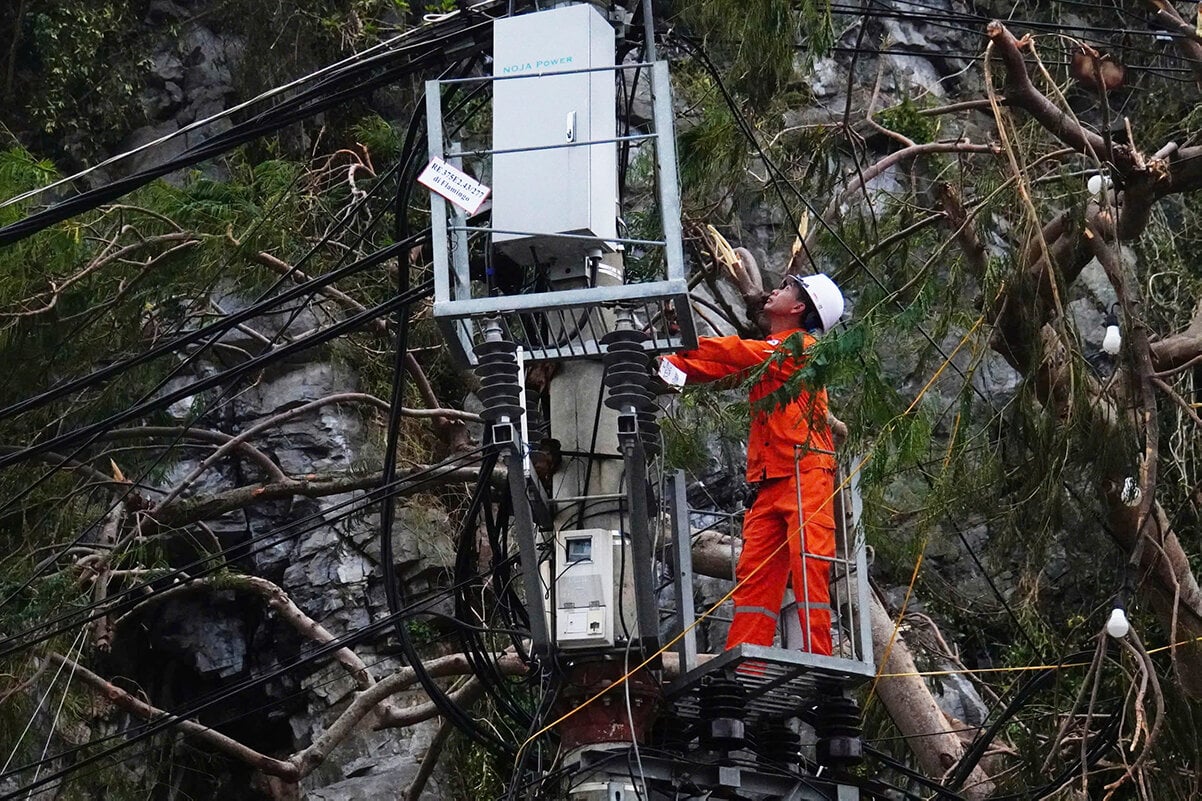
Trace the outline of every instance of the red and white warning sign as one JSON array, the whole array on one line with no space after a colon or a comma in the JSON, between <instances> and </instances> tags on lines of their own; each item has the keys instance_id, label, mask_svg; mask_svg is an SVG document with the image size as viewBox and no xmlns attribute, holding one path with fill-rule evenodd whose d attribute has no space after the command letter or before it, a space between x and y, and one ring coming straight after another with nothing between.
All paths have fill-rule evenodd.
<instances>
[{"instance_id":1,"label":"red and white warning sign","mask_svg":"<svg viewBox=\"0 0 1202 801\"><path fill-rule=\"evenodd\" d=\"M417 181L470 214L476 213L490 193L490 188L478 182L462 171L436 157L432 160L418 177Z\"/></svg>"}]
</instances>

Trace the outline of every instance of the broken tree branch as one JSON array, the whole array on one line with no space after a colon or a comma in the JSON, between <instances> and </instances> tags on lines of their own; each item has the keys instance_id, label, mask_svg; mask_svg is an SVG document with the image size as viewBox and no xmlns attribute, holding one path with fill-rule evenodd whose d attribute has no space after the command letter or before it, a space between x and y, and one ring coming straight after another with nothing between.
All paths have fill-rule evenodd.
<instances>
[{"instance_id":1,"label":"broken tree branch","mask_svg":"<svg viewBox=\"0 0 1202 801\"><path fill-rule=\"evenodd\" d=\"M380 472L363 475L313 475L267 484L242 486L206 497L174 501L157 509L150 517L160 525L177 526L218 517L229 512L260 502L299 497L317 498L360 490L378 489L382 476ZM424 466L419 466L398 472L392 494L399 498L430 487L451 482L472 482L479 478L479 469L449 466L435 469ZM405 483L408 478L418 479L411 484Z\"/></svg>"},{"instance_id":2,"label":"broken tree branch","mask_svg":"<svg viewBox=\"0 0 1202 801\"><path fill-rule=\"evenodd\" d=\"M285 411L252 425L235 436L223 435L229 437L218 449L199 464L159 501L155 508L155 513L173 501L199 477L233 449L244 447L250 438L310 412L328 405L343 403L361 403L372 406L386 413L390 408L387 402L366 393L340 393L315 400ZM479 421L479 416L473 413L449 409L401 409L402 416L427 417L440 416L462 420ZM278 475L270 476L276 481L286 481L290 479L280 470Z\"/></svg>"},{"instance_id":3,"label":"broken tree branch","mask_svg":"<svg viewBox=\"0 0 1202 801\"><path fill-rule=\"evenodd\" d=\"M49 659L73 671L75 675L108 701L131 714L148 721L160 722L169 721L183 733L213 748L218 751L265 773L297 782L301 776L295 765L268 756L206 726L174 715L151 705L120 688L84 667L57 653L49 653Z\"/></svg>"},{"instance_id":4,"label":"broken tree branch","mask_svg":"<svg viewBox=\"0 0 1202 801\"><path fill-rule=\"evenodd\" d=\"M926 155L943 153L980 154L998 155L999 151L995 145L978 144L959 140L953 141L921 143L894 151L858 173L841 192L834 196L824 211L822 217L829 224L833 224L839 216L839 208L871 181L896 164ZM807 251L812 253L817 246L817 239L822 226L814 225L804 239L804 246L795 253L787 271L791 273L801 273Z\"/></svg>"}]
</instances>

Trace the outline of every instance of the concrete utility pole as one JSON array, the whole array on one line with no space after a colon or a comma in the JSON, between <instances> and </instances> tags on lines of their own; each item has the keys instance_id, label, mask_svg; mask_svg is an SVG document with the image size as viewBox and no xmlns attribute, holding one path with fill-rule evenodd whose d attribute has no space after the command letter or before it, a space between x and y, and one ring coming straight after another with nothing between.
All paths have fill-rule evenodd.
<instances>
[{"instance_id":1,"label":"concrete utility pole","mask_svg":"<svg viewBox=\"0 0 1202 801\"><path fill-rule=\"evenodd\" d=\"M645 538L649 513L646 507L645 456L635 437L619 436L619 419L636 411L606 403L606 365L600 358L565 361L550 383L550 424L565 459L553 482L556 530L597 529L624 533L618 544L630 564L617 574L618 622L627 638L640 642L648 633L639 628L638 620L655 619L655 608L638 616L635 611L650 595L650 542ZM645 743L660 692L660 682L647 667L627 680L627 690L586 708L565 720L557 729L569 763L583 750L627 749L633 741ZM574 709L621 678L644 658L643 648L631 647L570 657L565 685L553 714L558 717ZM628 778L616 777L607 770L583 770L568 798L577 801L612 798L625 791L632 799L637 790ZM595 281L598 288L623 284L622 253L599 255ZM602 331L633 330L630 314L597 309L597 322ZM564 289L583 287L588 278L566 279ZM632 579L644 578L644 586L636 588ZM638 559L647 570L634 571ZM580 333L563 332L582 341Z\"/></svg>"}]
</instances>

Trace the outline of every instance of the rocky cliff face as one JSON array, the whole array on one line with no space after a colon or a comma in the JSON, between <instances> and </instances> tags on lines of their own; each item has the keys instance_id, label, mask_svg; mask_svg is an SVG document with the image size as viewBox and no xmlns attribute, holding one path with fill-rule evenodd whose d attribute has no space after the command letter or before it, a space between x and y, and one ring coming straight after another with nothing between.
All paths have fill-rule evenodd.
<instances>
[{"instance_id":1,"label":"rocky cliff face","mask_svg":"<svg viewBox=\"0 0 1202 801\"><path fill-rule=\"evenodd\" d=\"M234 567L277 583L303 611L337 637L363 630L387 615L380 563L378 506L346 518L340 511L363 493L350 493L261 504L209 521L209 527L223 549L246 544L246 552L234 551ZM168 708L284 667L313 647L251 594L217 590L161 605L120 630L114 644L114 664ZM207 710L200 719L266 753L288 754L310 745L345 707L358 687L339 664L321 659ZM374 733L367 721L303 784L309 799L340 801L395 795L410 783L437 725L437 720L402 729ZM362 462L377 460L378 445L371 441L364 412L355 406L329 405L271 428L254 442L290 475L352 473ZM302 404L358 389L354 372L327 353L280 365L264 373L223 406L221 431L235 435ZM412 593L440 584L454 563L453 540L445 510L417 501L400 503L392 540L397 572ZM383 677L404 666L387 629L354 646L373 676ZM204 474L187 492L198 498L253 481L252 467L236 461ZM268 318L224 340L232 347L252 349L280 333L284 319ZM243 770L221 782L229 798L256 797ZM162 486L172 487L196 468L200 459L175 462ZM181 424L204 399L188 398L171 407ZM406 691L393 699L400 708L427 700L420 691ZM305 330L317 322L310 313L291 321L290 331ZM427 790L427 798L444 798L439 772ZM239 298L221 297L222 309L237 311ZM179 377L181 384L199 378L211 367L202 367L193 375Z\"/></svg>"}]
</instances>

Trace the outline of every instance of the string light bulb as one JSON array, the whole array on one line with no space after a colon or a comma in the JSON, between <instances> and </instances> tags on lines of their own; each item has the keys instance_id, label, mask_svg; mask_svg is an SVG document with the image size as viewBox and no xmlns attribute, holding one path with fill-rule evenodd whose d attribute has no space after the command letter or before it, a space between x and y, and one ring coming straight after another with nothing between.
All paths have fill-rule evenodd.
<instances>
[{"instance_id":1,"label":"string light bulb","mask_svg":"<svg viewBox=\"0 0 1202 801\"><path fill-rule=\"evenodd\" d=\"M1092 173L1087 180L1087 190L1093 198L1100 198L1104 189L1108 190L1112 188L1113 184L1110 178L1100 173Z\"/></svg>"},{"instance_id":2,"label":"string light bulb","mask_svg":"<svg viewBox=\"0 0 1202 801\"><path fill-rule=\"evenodd\" d=\"M1126 636L1130 630L1130 624L1122 605L1116 604L1111 613L1106 623L1105 628L1108 635L1113 638L1120 639Z\"/></svg>"},{"instance_id":3,"label":"string light bulb","mask_svg":"<svg viewBox=\"0 0 1202 801\"><path fill-rule=\"evenodd\" d=\"M1104 323L1106 328L1104 337L1102 341L1102 349L1107 355L1114 356L1119 353L1122 342L1122 336L1119 328L1116 310L1118 303L1112 305L1110 310L1105 319Z\"/></svg>"},{"instance_id":4,"label":"string light bulb","mask_svg":"<svg viewBox=\"0 0 1202 801\"><path fill-rule=\"evenodd\" d=\"M1134 507L1139 505L1142 499L1142 490L1137 479L1132 476L1127 476L1120 491L1120 499L1123 504L1129 507Z\"/></svg>"}]
</instances>

